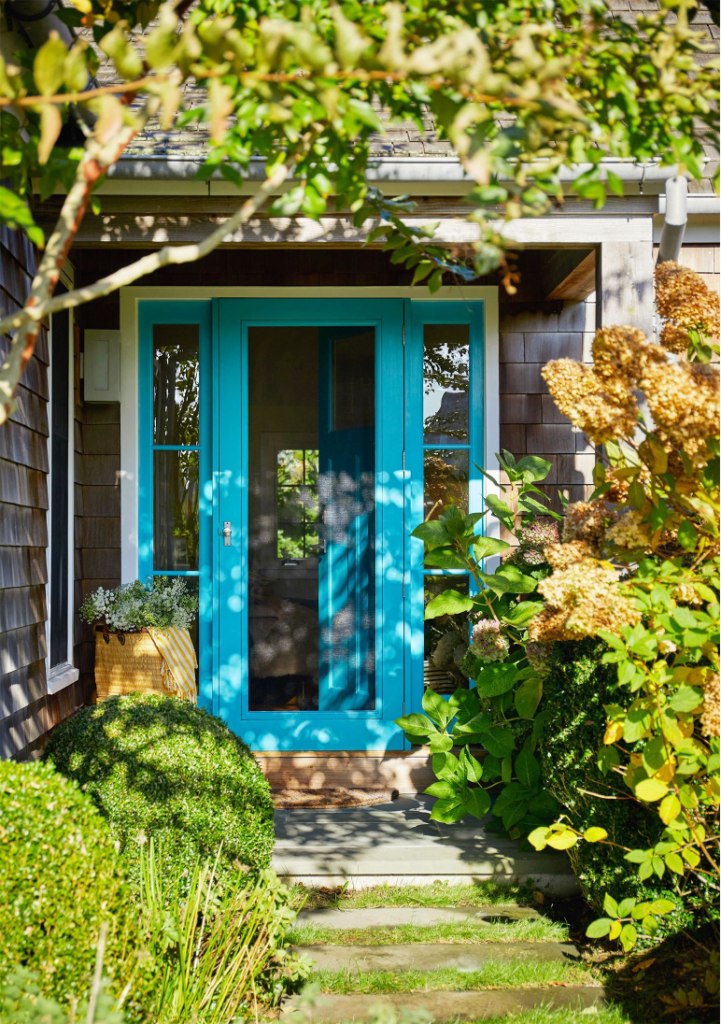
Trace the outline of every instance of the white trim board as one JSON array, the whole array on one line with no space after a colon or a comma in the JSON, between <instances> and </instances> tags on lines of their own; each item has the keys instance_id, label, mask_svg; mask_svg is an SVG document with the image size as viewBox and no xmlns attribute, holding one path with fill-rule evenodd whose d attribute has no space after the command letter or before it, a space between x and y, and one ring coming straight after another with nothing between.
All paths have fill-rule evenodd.
<instances>
[{"instance_id":1,"label":"white trim board","mask_svg":"<svg viewBox=\"0 0 721 1024\"><path fill-rule=\"evenodd\" d=\"M128 582L136 580L138 572L138 468L139 453L138 420L138 303L142 300L190 300L226 298L393 298L426 301L485 301L484 429L486 469L495 473L498 468L495 455L500 449L499 336L498 288L489 286L445 286L432 295L427 290L402 286L372 287L218 287L138 286L120 289L121 369L120 452L121 520L121 581Z\"/></svg>"}]
</instances>

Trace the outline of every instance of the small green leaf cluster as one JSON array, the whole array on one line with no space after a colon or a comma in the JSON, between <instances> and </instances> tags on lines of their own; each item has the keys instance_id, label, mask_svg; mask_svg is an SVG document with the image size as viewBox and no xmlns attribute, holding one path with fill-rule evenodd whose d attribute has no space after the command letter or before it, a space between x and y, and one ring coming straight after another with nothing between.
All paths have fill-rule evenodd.
<instances>
[{"instance_id":1,"label":"small green leaf cluster","mask_svg":"<svg viewBox=\"0 0 721 1024\"><path fill-rule=\"evenodd\" d=\"M539 582L550 570L543 560L524 562L525 537L538 528L540 510L547 525L556 516L539 499L546 499L536 484L545 478L551 465L540 458L527 457L517 461L510 452L496 456L509 484L497 484L507 501L493 494L486 497L487 512L465 515L453 506L415 528L412 535L425 544L425 566L443 570L465 570L472 578L476 590L469 597L452 588L442 591L426 605L426 619L466 613L473 639L461 666L472 680L471 689L459 688L448 700L428 689L422 700L423 712L405 716L397 721L412 743L428 743L437 780L425 792L436 798L431 817L446 822L458 821L468 814L482 819L491 809L498 826L514 838L552 819L557 809L556 801L543 790L536 751L545 716L537 713L543 692L543 671L530 665L525 655L526 625L543 605L533 597ZM508 557L493 572L485 570L486 559L511 551L510 543L477 532L488 511L518 537L520 558ZM475 635L480 626L508 639L499 659L492 662ZM481 762L469 748L480 746L486 752ZM489 790L501 783L493 807Z\"/></svg>"},{"instance_id":2,"label":"small green leaf cluster","mask_svg":"<svg viewBox=\"0 0 721 1024\"><path fill-rule=\"evenodd\" d=\"M145 839L154 837L162 849L163 865L168 872L181 874L194 856L213 857L222 842L221 870L226 871L236 862L257 869L268 866L273 844L273 807L269 785L247 746L221 721L200 708L172 697L137 693L109 699L95 706L83 708L55 729L46 748L46 757L58 770L81 785L106 819L132 877L138 877L140 848Z\"/></svg>"},{"instance_id":3,"label":"small green leaf cluster","mask_svg":"<svg viewBox=\"0 0 721 1024\"><path fill-rule=\"evenodd\" d=\"M618 903L607 893L604 902L604 909L609 916L600 918L592 922L585 931L589 938L607 937L611 940L618 939L623 948L627 952L636 945L638 934L637 928L639 925L645 934L652 937L658 932L658 918L672 912L676 905L672 900L660 899L649 902L638 902L632 898L627 898Z\"/></svg>"}]
</instances>

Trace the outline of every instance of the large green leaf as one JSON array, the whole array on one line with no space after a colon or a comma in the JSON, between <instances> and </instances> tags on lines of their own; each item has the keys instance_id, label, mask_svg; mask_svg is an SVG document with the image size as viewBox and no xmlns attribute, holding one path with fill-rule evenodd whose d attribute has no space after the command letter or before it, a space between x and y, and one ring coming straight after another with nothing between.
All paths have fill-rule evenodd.
<instances>
[{"instance_id":1,"label":"large green leaf","mask_svg":"<svg viewBox=\"0 0 721 1024\"><path fill-rule=\"evenodd\" d=\"M439 568L468 569L467 561L453 549L449 547L447 548L437 548L427 553L425 557L425 565L430 567Z\"/></svg>"},{"instance_id":2,"label":"large green leaf","mask_svg":"<svg viewBox=\"0 0 721 1024\"><path fill-rule=\"evenodd\" d=\"M532 720L540 702L543 691L543 683L540 678L534 677L523 681L514 694L514 703L519 716L523 719Z\"/></svg>"},{"instance_id":3,"label":"large green leaf","mask_svg":"<svg viewBox=\"0 0 721 1024\"><path fill-rule=\"evenodd\" d=\"M460 768L458 757L448 751L432 755L431 763L433 771L437 778L449 780L457 780L460 784L463 774Z\"/></svg>"},{"instance_id":4,"label":"large green leaf","mask_svg":"<svg viewBox=\"0 0 721 1024\"><path fill-rule=\"evenodd\" d=\"M493 697L507 692L513 687L518 677L518 670L515 664L510 662L485 665L476 681L476 687L480 697Z\"/></svg>"},{"instance_id":5,"label":"large green leaf","mask_svg":"<svg viewBox=\"0 0 721 1024\"><path fill-rule=\"evenodd\" d=\"M512 752L515 746L515 741L513 733L509 727L493 726L481 735L481 743L494 757L503 758L508 757Z\"/></svg>"},{"instance_id":6,"label":"large green leaf","mask_svg":"<svg viewBox=\"0 0 721 1024\"><path fill-rule=\"evenodd\" d=\"M474 554L479 561L484 558L494 556L506 551L510 548L509 544L499 539L488 537L479 537L474 544Z\"/></svg>"},{"instance_id":7,"label":"large green leaf","mask_svg":"<svg viewBox=\"0 0 721 1024\"><path fill-rule=\"evenodd\" d=\"M506 614L502 616L502 621L509 624L520 627L525 625L542 610L545 602L526 600L512 606Z\"/></svg>"},{"instance_id":8,"label":"large green leaf","mask_svg":"<svg viewBox=\"0 0 721 1024\"><path fill-rule=\"evenodd\" d=\"M515 761L515 774L522 785L529 789L535 789L539 782L541 772L540 765L536 758L525 746L519 753Z\"/></svg>"},{"instance_id":9,"label":"large green leaf","mask_svg":"<svg viewBox=\"0 0 721 1024\"><path fill-rule=\"evenodd\" d=\"M466 811L478 819L483 818L489 811L491 804L491 799L486 790L479 788L467 789L461 790L461 800Z\"/></svg>"},{"instance_id":10,"label":"large green leaf","mask_svg":"<svg viewBox=\"0 0 721 1024\"><path fill-rule=\"evenodd\" d=\"M425 794L441 799L456 800L459 795L457 790L448 780L438 780L425 789Z\"/></svg>"},{"instance_id":11,"label":"large green leaf","mask_svg":"<svg viewBox=\"0 0 721 1024\"><path fill-rule=\"evenodd\" d=\"M424 715L418 713L414 713L395 720L397 725L410 737L427 737L437 731L435 725Z\"/></svg>"},{"instance_id":12,"label":"large green leaf","mask_svg":"<svg viewBox=\"0 0 721 1024\"><path fill-rule=\"evenodd\" d=\"M466 812L464 805L460 799L438 799L434 805L430 815L430 820L435 820L446 823L451 823L459 821L465 816Z\"/></svg>"},{"instance_id":13,"label":"large green leaf","mask_svg":"<svg viewBox=\"0 0 721 1024\"><path fill-rule=\"evenodd\" d=\"M525 456L516 463L515 469L523 474L524 478L533 481L540 481L546 478L551 468L551 463L537 456Z\"/></svg>"},{"instance_id":14,"label":"large green leaf","mask_svg":"<svg viewBox=\"0 0 721 1024\"><path fill-rule=\"evenodd\" d=\"M412 536L422 539L429 549L446 546L450 544L452 540L451 536L443 523L437 520L433 520L422 523L412 531Z\"/></svg>"},{"instance_id":15,"label":"large green leaf","mask_svg":"<svg viewBox=\"0 0 721 1024\"><path fill-rule=\"evenodd\" d=\"M449 588L436 595L427 605L425 611L425 619L432 619L446 614L453 615L471 611L474 606L474 601L455 590Z\"/></svg>"},{"instance_id":16,"label":"large green leaf","mask_svg":"<svg viewBox=\"0 0 721 1024\"><path fill-rule=\"evenodd\" d=\"M454 713L452 708L450 708L446 700L433 690L428 689L424 693L422 700L422 707L431 720L442 728L445 728L452 718Z\"/></svg>"}]
</instances>

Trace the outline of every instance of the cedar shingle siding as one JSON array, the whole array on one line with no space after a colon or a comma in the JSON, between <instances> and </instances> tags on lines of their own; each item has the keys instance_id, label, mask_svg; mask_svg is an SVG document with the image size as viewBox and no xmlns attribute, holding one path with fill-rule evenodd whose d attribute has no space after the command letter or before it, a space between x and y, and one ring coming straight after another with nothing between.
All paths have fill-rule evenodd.
<instances>
[{"instance_id":1,"label":"cedar shingle siding","mask_svg":"<svg viewBox=\"0 0 721 1024\"><path fill-rule=\"evenodd\" d=\"M22 759L34 756L49 728L83 702L81 686L74 684L55 695L48 695L45 658L47 653L46 604L48 525L48 332L42 327L32 359L24 375L17 394L18 409L0 430L0 757ZM10 311L20 306L28 294L35 263L34 249L23 234L0 227L0 308ZM4 357L9 339L3 337L0 346Z\"/></svg>"}]
</instances>

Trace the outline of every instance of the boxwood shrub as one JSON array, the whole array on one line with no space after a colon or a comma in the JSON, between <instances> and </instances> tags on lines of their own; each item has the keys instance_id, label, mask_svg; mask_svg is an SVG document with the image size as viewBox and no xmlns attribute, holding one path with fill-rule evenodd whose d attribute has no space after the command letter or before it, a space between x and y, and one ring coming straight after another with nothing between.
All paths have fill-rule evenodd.
<instances>
[{"instance_id":1,"label":"boxwood shrub","mask_svg":"<svg viewBox=\"0 0 721 1024\"><path fill-rule=\"evenodd\" d=\"M52 766L38 762L23 764L0 762L0 984L18 967L33 972L42 993L66 1005L71 998L86 998L93 971L101 922L109 924L104 966L117 996L130 974L140 940L130 902L126 876L107 824L90 800L75 783L54 772Z\"/></svg>"},{"instance_id":2,"label":"boxwood shrub","mask_svg":"<svg viewBox=\"0 0 721 1024\"><path fill-rule=\"evenodd\" d=\"M107 821L133 876L138 875L139 843L153 836L167 871L182 873L192 862L193 856L214 857L221 846L221 865L229 868L238 863L254 869L269 866L273 842L273 807L269 785L247 746L219 719L189 703L170 696L137 693L109 699L100 704L82 709L53 732L45 755L60 772L76 781L89 795Z\"/></svg>"}]
</instances>

